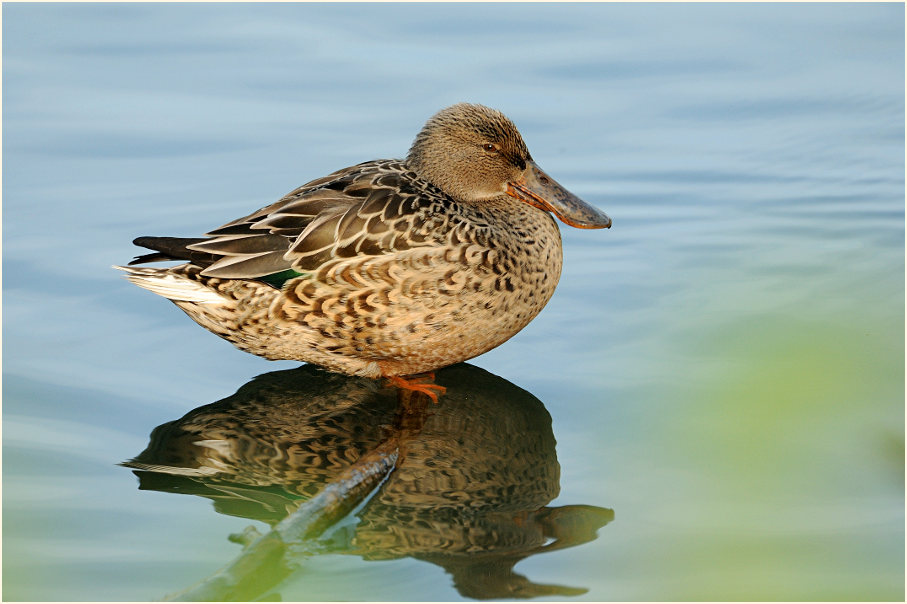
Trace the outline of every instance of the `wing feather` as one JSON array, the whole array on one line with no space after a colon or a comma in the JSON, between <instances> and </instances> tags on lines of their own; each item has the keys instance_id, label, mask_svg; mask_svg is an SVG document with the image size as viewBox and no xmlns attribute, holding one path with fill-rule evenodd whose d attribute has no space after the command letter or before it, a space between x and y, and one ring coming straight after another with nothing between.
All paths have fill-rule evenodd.
<instances>
[{"instance_id":1,"label":"wing feather","mask_svg":"<svg viewBox=\"0 0 907 604\"><path fill-rule=\"evenodd\" d=\"M188 246L192 250L212 255L215 261L203 269L202 274L224 278L254 279L291 269L300 272L309 272L334 259L389 254L438 241L442 234L426 230L425 225L444 203L454 203L434 189L431 196L423 195L432 185L416 180L400 161L380 160L357 165L303 185L278 201L247 216L230 222L209 232L206 239ZM432 220L434 224L447 225L447 221Z\"/></svg>"},{"instance_id":2,"label":"wing feather","mask_svg":"<svg viewBox=\"0 0 907 604\"><path fill-rule=\"evenodd\" d=\"M235 274L251 275L261 277L281 272L286 269L287 264L283 257L284 251L275 252L269 252L257 255L227 256L223 258L203 271L208 276L223 278L236 278Z\"/></svg>"}]
</instances>

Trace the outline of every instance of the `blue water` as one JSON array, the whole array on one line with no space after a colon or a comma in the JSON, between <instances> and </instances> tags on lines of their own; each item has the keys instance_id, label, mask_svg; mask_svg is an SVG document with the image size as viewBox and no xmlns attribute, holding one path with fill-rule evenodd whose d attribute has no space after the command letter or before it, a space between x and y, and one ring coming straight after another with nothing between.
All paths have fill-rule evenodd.
<instances>
[{"instance_id":1,"label":"blue water","mask_svg":"<svg viewBox=\"0 0 907 604\"><path fill-rule=\"evenodd\" d=\"M137 235L195 236L271 202L304 182L364 159L402 156L425 119L444 106L466 100L499 108L515 121L537 162L564 185L614 218L610 232L564 229L565 267L556 296L523 333L470 363L501 380L473 396L499 415L448 406L430 419L450 428L423 432L421 445L459 442L457 426L472 439L444 461L509 493L503 500L466 499L486 517L447 503L459 490L429 487L385 514L390 481L282 578L260 596L288 600L457 600L496 596L591 600L904 600L904 5L897 4L7 4L3 5L3 598L7 600L154 600L186 589L241 555L227 537L251 525L265 533L268 519L228 504L287 495L222 489L213 504L209 482L154 483L117 464L145 451L152 429L245 388L256 376L299 366L249 356L199 328L172 305L127 283L111 268L138 253L130 242ZM409 535L422 546L389 546L375 535ZM565 521L558 538L543 534L551 515ZM509 421L531 408L531 431ZM520 468L554 468L542 482ZM546 597L528 584L564 587ZM471 378L454 378L450 388L473 386Z\"/></svg>"}]
</instances>

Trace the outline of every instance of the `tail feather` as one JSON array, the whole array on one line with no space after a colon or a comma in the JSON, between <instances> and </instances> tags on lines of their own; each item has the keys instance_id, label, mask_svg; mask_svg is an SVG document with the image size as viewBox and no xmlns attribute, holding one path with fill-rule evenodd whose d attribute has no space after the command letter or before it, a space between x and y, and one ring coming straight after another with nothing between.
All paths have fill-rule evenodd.
<instances>
[{"instance_id":1,"label":"tail feather","mask_svg":"<svg viewBox=\"0 0 907 604\"><path fill-rule=\"evenodd\" d=\"M177 260L169 255L162 253L156 252L153 253L136 256L133 260L129 262L129 266L154 262Z\"/></svg>"},{"instance_id":2,"label":"tail feather","mask_svg":"<svg viewBox=\"0 0 907 604\"><path fill-rule=\"evenodd\" d=\"M275 338L275 327L266 320L269 307L280 292L270 285L255 281L223 279L201 275L202 269L192 263L166 268L113 266L125 272L127 279L134 284L170 300L202 327L234 344L239 348L267 358L284 358ZM210 446L210 441L203 444Z\"/></svg>"},{"instance_id":3,"label":"tail feather","mask_svg":"<svg viewBox=\"0 0 907 604\"><path fill-rule=\"evenodd\" d=\"M198 281L192 280L181 274L175 274L168 269L114 266L113 268L125 271L127 279L134 284L176 302L189 302L203 304L223 304L229 300L215 290L210 288Z\"/></svg>"},{"instance_id":4,"label":"tail feather","mask_svg":"<svg viewBox=\"0 0 907 604\"><path fill-rule=\"evenodd\" d=\"M189 245L200 243L209 240L205 238L155 237L147 236L135 238L133 243L138 246L147 248L154 251L154 253L137 256L128 264L131 265L162 261L185 260L203 268L208 267L220 258L209 252L199 251L188 249Z\"/></svg>"}]
</instances>

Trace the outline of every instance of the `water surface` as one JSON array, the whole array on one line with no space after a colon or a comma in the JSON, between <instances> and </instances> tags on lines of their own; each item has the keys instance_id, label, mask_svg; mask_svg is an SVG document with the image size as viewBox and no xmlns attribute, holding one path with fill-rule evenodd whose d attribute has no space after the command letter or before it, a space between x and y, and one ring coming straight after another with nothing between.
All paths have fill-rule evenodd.
<instances>
[{"instance_id":1,"label":"water surface","mask_svg":"<svg viewBox=\"0 0 907 604\"><path fill-rule=\"evenodd\" d=\"M287 600L455 600L491 597L593 600L904 600L904 6L896 4L642 5L6 4L3 8L3 598L7 600L155 600L181 591L214 574L243 551L227 538L251 525L262 532L319 481L279 483L252 462L221 482L119 467L157 442L151 430L284 375L299 364L260 360L203 331L169 303L123 281L109 266L130 260L138 234L194 236L276 199L303 182L361 160L402 156L424 120L441 107L464 100L496 106L517 122L536 160L561 183L614 218L610 232L564 229L565 267L557 293L538 319L505 345L470 362L493 386L474 395L486 408L441 407L433 435L451 447L445 462L508 492L488 500L450 484L394 499L391 481L305 552L262 595ZM458 445L457 426L472 421L489 426L500 442L466 428ZM382 394L366 405L392 426ZM488 449L514 464L481 465ZM273 482L265 490L239 488L264 477ZM459 378L451 386L476 386L477 378ZM499 426L513 421L523 440Z\"/></svg>"}]
</instances>

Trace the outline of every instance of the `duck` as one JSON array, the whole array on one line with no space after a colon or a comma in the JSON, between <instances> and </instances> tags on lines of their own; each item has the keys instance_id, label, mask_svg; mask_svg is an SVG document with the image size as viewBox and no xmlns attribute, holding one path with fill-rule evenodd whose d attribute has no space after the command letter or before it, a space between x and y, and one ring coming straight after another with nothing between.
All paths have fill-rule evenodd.
<instances>
[{"instance_id":1,"label":"duck","mask_svg":"<svg viewBox=\"0 0 907 604\"><path fill-rule=\"evenodd\" d=\"M432 371L476 357L504 343L534 319L552 297L562 270L562 241L555 217L570 227L585 229L611 228L607 214L568 191L536 164L515 124L497 109L461 102L435 113L418 133L405 158L367 161L308 182L271 204L197 237L137 237L133 244L151 250L121 267L130 282L172 301L199 325L247 352L272 360L298 360L346 375L389 379L396 385L427 393L434 399L444 389L431 383ZM181 261L178 266L139 266L163 261Z\"/></svg>"}]
</instances>

